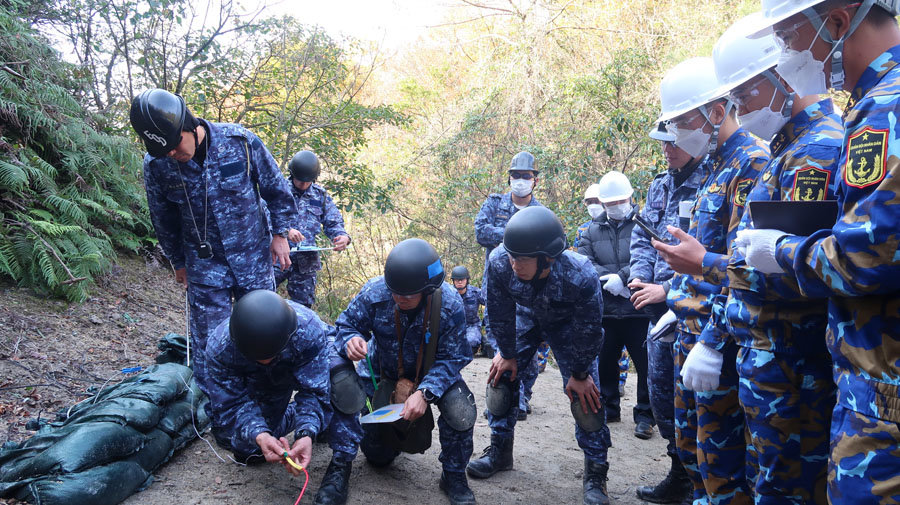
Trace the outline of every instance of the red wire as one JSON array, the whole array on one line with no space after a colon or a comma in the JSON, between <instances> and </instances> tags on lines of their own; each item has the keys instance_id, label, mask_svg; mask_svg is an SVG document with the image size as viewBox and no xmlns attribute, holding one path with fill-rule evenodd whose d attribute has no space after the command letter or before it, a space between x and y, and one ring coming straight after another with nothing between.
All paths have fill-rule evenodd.
<instances>
[{"instance_id":1,"label":"red wire","mask_svg":"<svg viewBox=\"0 0 900 505\"><path fill-rule=\"evenodd\" d=\"M298 505L299 504L306 489L309 481L309 475L305 467L303 469L305 476L305 482L297 499L294 505Z\"/></svg>"}]
</instances>

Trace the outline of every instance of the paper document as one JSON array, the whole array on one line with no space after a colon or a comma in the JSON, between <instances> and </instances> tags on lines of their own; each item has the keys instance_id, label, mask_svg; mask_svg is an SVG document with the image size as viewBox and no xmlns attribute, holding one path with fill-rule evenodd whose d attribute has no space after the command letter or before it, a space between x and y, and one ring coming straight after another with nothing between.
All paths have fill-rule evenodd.
<instances>
[{"instance_id":1,"label":"paper document","mask_svg":"<svg viewBox=\"0 0 900 505\"><path fill-rule=\"evenodd\" d=\"M297 246L290 249L290 252L310 252L321 251L332 250L336 247L328 247L306 246Z\"/></svg>"},{"instance_id":2,"label":"paper document","mask_svg":"<svg viewBox=\"0 0 900 505\"><path fill-rule=\"evenodd\" d=\"M401 419L400 414L404 408L404 404L391 404L380 408L371 413L361 417L359 421L363 424L378 423L389 423Z\"/></svg>"}]
</instances>

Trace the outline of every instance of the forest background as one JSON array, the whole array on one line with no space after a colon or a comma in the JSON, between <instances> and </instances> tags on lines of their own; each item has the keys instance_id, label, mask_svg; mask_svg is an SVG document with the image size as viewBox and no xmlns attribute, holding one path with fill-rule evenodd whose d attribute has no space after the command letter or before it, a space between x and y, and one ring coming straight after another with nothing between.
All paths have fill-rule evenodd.
<instances>
[{"instance_id":1,"label":"forest background","mask_svg":"<svg viewBox=\"0 0 900 505\"><path fill-rule=\"evenodd\" d=\"M195 115L212 121L239 122L260 136L282 168L298 149L313 149L323 161L322 182L342 210L353 243L347 253L326 255L319 281L317 311L332 321L367 279L380 274L386 254L399 240L417 236L435 244L447 268L464 263L478 282L483 266L483 248L475 241L474 218L489 193L507 191L506 168L515 152L526 149L536 155L540 178L535 196L560 216L572 241L577 226L589 219L581 199L586 188L609 170L620 170L630 177L640 203L652 177L666 168L659 144L646 136L658 112L658 84L667 69L687 57L710 54L713 43L729 23L759 7L756 0L441 0L444 19L398 49L387 50L376 42L336 36L299 18L275 16L266 5L248 7L229 0L0 0L0 215L0 275L34 290L78 302L85 299L96 277L107 273L120 253L160 257L147 210L140 167L144 151L127 120L131 97L151 86L182 94Z\"/></svg>"}]
</instances>

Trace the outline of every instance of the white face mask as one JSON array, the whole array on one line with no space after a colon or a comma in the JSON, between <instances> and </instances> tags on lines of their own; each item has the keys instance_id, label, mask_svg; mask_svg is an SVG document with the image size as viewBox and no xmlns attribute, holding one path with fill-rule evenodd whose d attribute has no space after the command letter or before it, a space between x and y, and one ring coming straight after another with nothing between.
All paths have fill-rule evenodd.
<instances>
[{"instance_id":1,"label":"white face mask","mask_svg":"<svg viewBox=\"0 0 900 505\"><path fill-rule=\"evenodd\" d=\"M602 214L604 209L602 204L589 204L587 206L588 212L592 219L596 219Z\"/></svg>"},{"instance_id":2,"label":"white face mask","mask_svg":"<svg viewBox=\"0 0 900 505\"><path fill-rule=\"evenodd\" d=\"M788 120L783 113L774 111L772 107L777 90L773 90L772 100L768 106L762 108L743 115L739 115L737 118L741 126L755 135L766 141L770 141L779 130L786 124Z\"/></svg>"},{"instance_id":3,"label":"white face mask","mask_svg":"<svg viewBox=\"0 0 900 505\"><path fill-rule=\"evenodd\" d=\"M532 193L533 180L521 179L512 179L510 183L511 190L514 195L518 197L523 197L527 196Z\"/></svg>"},{"instance_id":4,"label":"white face mask","mask_svg":"<svg viewBox=\"0 0 900 505\"><path fill-rule=\"evenodd\" d=\"M824 68L824 61L817 61L811 51L825 23L823 23L807 50L799 51L788 48L783 49L775 69L776 71L794 91L798 97L813 95L825 94L828 90L826 83L826 76Z\"/></svg>"},{"instance_id":5,"label":"white face mask","mask_svg":"<svg viewBox=\"0 0 900 505\"><path fill-rule=\"evenodd\" d=\"M622 203L605 207L606 212L608 217L613 220L619 221L623 220L631 209L631 204L628 202L624 202Z\"/></svg>"},{"instance_id":6,"label":"white face mask","mask_svg":"<svg viewBox=\"0 0 900 505\"><path fill-rule=\"evenodd\" d=\"M711 132L707 133L701 129L683 129L672 127L676 136L675 145L689 154L693 159L707 152L711 137Z\"/></svg>"}]
</instances>

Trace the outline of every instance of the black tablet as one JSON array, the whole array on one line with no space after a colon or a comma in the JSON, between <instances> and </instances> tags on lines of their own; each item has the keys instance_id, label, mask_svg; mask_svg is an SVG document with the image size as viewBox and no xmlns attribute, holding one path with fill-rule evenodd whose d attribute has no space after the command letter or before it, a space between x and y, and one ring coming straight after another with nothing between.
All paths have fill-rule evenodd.
<instances>
[{"instance_id":1,"label":"black tablet","mask_svg":"<svg viewBox=\"0 0 900 505\"><path fill-rule=\"evenodd\" d=\"M838 205L836 200L825 200L823 201L750 201L749 206L750 215L755 229L776 229L791 234L803 236L808 236L820 230L832 228L837 220L838 212Z\"/></svg>"}]
</instances>

